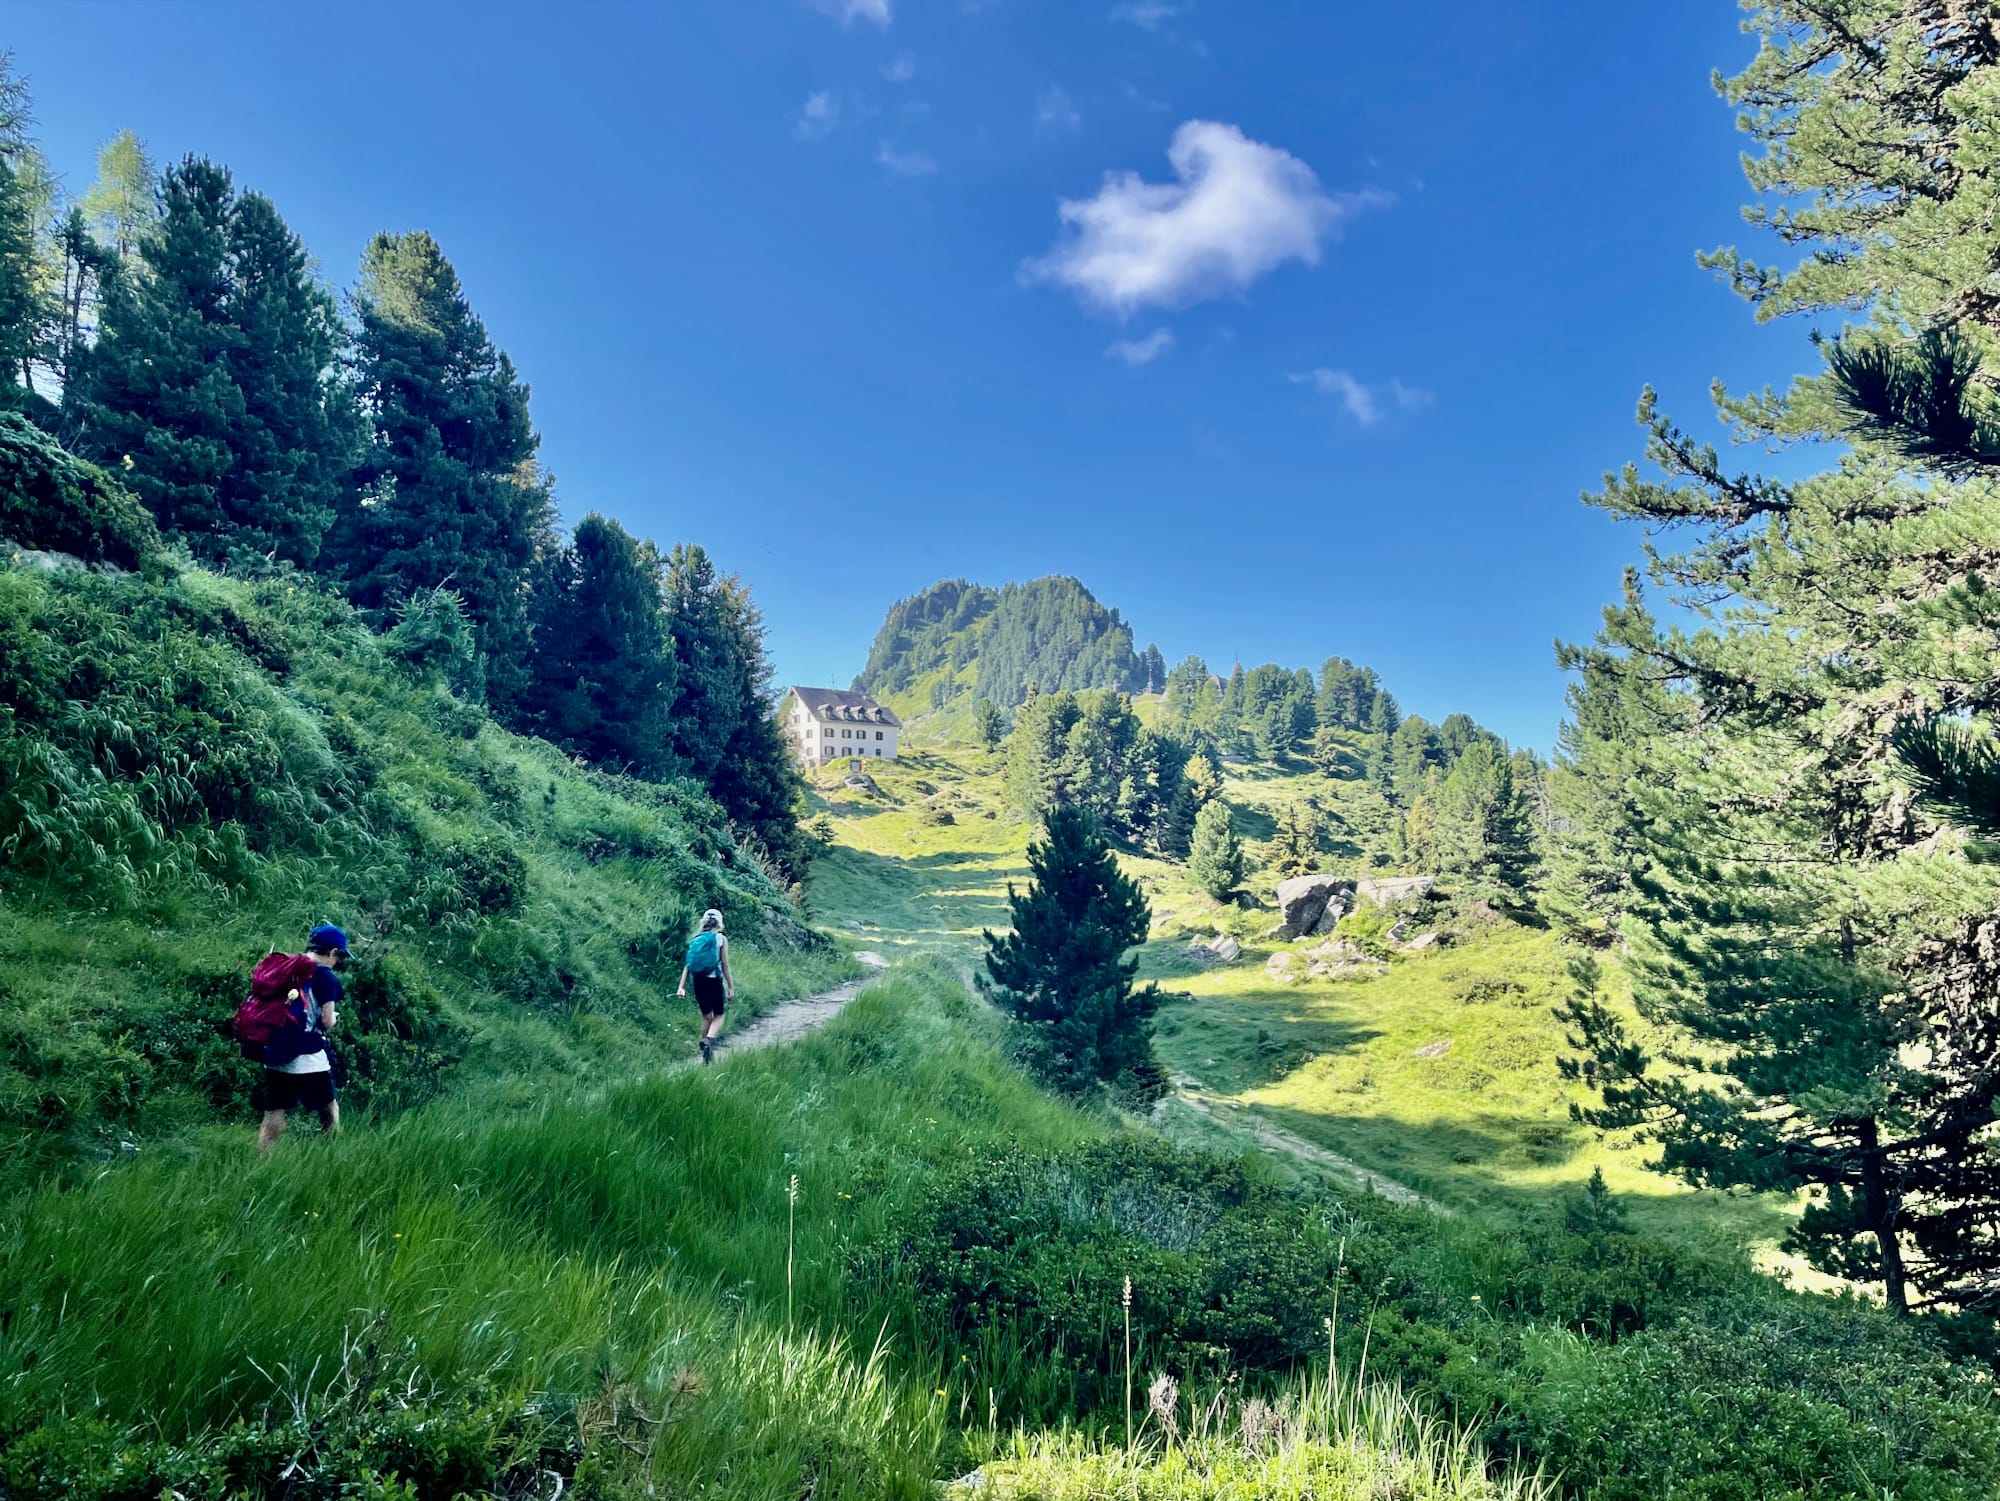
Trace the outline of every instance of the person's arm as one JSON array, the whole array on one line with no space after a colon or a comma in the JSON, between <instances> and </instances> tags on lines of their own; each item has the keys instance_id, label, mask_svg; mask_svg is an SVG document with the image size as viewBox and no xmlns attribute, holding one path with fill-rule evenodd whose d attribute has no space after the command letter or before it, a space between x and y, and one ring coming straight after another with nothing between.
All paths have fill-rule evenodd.
<instances>
[{"instance_id":1,"label":"person's arm","mask_svg":"<svg viewBox=\"0 0 2000 1501\"><path fill-rule=\"evenodd\" d=\"M686 988L689 972L685 965L682 971L677 989L677 996L684 998L686 994Z\"/></svg>"},{"instance_id":2,"label":"person's arm","mask_svg":"<svg viewBox=\"0 0 2000 1501\"><path fill-rule=\"evenodd\" d=\"M335 1004L331 1001L326 1001L320 1007L320 1027L322 1031L330 1033L335 1027L337 1022L337 1013Z\"/></svg>"},{"instance_id":3,"label":"person's arm","mask_svg":"<svg viewBox=\"0 0 2000 1501\"><path fill-rule=\"evenodd\" d=\"M720 971L725 982L725 998L733 1001L733 978L730 971L728 959L728 941L726 937L719 937L718 942Z\"/></svg>"}]
</instances>

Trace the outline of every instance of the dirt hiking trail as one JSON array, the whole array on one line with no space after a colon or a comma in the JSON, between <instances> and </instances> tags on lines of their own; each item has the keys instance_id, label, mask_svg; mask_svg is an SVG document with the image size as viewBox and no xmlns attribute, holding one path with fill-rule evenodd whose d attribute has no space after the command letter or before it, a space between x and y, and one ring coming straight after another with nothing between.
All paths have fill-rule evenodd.
<instances>
[{"instance_id":1,"label":"dirt hiking trail","mask_svg":"<svg viewBox=\"0 0 2000 1501\"><path fill-rule=\"evenodd\" d=\"M826 992L785 1002L735 1032L725 1031L719 1040L718 1057L725 1057L731 1052L792 1043L833 1019L875 976L888 967L887 961L877 953L864 951L854 957L871 972Z\"/></svg>"}]
</instances>

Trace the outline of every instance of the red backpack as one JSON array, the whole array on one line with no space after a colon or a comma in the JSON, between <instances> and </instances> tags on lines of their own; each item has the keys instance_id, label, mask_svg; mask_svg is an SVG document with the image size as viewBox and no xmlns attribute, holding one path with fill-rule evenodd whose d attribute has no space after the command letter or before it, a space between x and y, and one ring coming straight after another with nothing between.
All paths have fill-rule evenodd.
<instances>
[{"instance_id":1,"label":"red backpack","mask_svg":"<svg viewBox=\"0 0 2000 1501\"><path fill-rule=\"evenodd\" d=\"M319 967L311 956L273 953L260 960L252 974L250 993L237 1010L231 1027L245 1057L255 1061L265 1061L267 1046L291 1023L289 1004L306 990Z\"/></svg>"}]
</instances>

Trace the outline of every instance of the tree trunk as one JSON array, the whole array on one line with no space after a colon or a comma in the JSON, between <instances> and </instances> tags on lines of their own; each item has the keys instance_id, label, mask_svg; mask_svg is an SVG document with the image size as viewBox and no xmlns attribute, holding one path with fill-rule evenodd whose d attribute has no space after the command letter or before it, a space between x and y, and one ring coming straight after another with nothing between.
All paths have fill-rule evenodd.
<instances>
[{"instance_id":1,"label":"tree trunk","mask_svg":"<svg viewBox=\"0 0 2000 1501\"><path fill-rule=\"evenodd\" d=\"M1904 1267L1896 1227L1899 1204L1886 1179L1878 1122L1871 1119L1862 1124L1864 1210L1878 1244L1880 1270L1889 1309L1901 1317L1909 1314Z\"/></svg>"}]
</instances>

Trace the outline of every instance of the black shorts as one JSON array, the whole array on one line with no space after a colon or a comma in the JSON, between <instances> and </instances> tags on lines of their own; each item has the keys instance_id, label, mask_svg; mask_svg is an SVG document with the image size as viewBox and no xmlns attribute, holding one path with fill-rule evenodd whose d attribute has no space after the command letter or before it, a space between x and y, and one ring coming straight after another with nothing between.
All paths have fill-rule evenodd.
<instances>
[{"instance_id":1,"label":"black shorts","mask_svg":"<svg viewBox=\"0 0 2000 1501\"><path fill-rule=\"evenodd\" d=\"M726 1002L726 988L721 975L692 975L696 1003L702 1014L708 1016L718 1015L724 1013Z\"/></svg>"},{"instance_id":2,"label":"black shorts","mask_svg":"<svg viewBox=\"0 0 2000 1501\"><path fill-rule=\"evenodd\" d=\"M325 1071L296 1074L273 1068L265 1068L261 1092L261 1108L266 1111L290 1111L296 1109L323 1110L333 1103L336 1093L332 1073Z\"/></svg>"}]
</instances>

